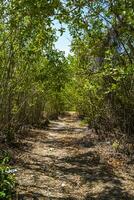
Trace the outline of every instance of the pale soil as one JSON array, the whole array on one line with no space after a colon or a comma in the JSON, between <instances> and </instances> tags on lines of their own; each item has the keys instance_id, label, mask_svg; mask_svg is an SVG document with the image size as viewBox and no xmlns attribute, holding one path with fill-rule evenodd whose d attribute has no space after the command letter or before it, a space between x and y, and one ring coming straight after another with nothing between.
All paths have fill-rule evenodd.
<instances>
[{"instance_id":1,"label":"pale soil","mask_svg":"<svg viewBox=\"0 0 134 200\"><path fill-rule=\"evenodd\" d=\"M108 144L104 142L99 142L97 135L85 127L81 127L78 120L75 116L61 118L56 121L52 121L48 130L42 130L34 129L24 137L20 138L22 143L20 147L15 149L14 157L16 161L15 165L18 170L16 176L18 184L17 187L17 195L16 199L23 200L134 200L134 171L133 164L126 166L125 162L120 158L113 157L112 147Z\"/></svg>"}]
</instances>

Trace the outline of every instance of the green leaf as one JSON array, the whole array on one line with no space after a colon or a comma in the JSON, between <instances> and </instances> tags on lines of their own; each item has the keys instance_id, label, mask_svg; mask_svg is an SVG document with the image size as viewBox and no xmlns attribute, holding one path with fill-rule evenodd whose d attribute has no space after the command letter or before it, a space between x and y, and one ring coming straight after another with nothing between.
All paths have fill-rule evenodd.
<instances>
[{"instance_id":1,"label":"green leaf","mask_svg":"<svg viewBox=\"0 0 134 200\"><path fill-rule=\"evenodd\" d=\"M6 197L6 196L5 192L0 192L0 198L2 198Z\"/></svg>"}]
</instances>

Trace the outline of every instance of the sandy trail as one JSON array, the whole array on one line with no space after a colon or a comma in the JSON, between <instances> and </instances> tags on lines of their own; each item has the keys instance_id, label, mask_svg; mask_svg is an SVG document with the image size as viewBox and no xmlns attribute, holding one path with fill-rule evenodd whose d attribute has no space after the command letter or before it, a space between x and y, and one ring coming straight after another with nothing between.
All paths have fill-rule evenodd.
<instances>
[{"instance_id":1,"label":"sandy trail","mask_svg":"<svg viewBox=\"0 0 134 200\"><path fill-rule=\"evenodd\" d=\"M107 200L134 200L134 176L131 171L130 173L110 167L105 159L103 159L103 148L101 155L97 136L85 127L81 127L79 122L75 116L71 116L62 118L56 121L52 121L48 130L41 130L35 129L30 132L26 137L21 140L22 144L22 148L19 149L16 156L18 172L17 173L17 180L18 184L17 189L17 195L16 199L21 200Z\"/></svg>"}]
</instances>

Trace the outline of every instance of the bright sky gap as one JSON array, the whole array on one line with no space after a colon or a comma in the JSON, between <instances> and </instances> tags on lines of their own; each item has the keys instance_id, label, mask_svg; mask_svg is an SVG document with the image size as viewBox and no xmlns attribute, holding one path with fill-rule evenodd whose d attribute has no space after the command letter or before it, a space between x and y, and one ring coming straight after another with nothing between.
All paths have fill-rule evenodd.
<instances>
[{"instance_id":1,"label":"bright sky gap","mask_svg":"<svg viewBox=\"0 0 134 200\"><path fill-rule=\"evenodd\" d=\"M61 50L59 51L63 51L65 52L65 56L69 56L68 55L70 52L71 38L68 28L64 23L63 27L65 28L65 32L61 35L59 31L57 31L58 40L57 41L55 44L56 49ZM57 20L56 22L55 20L54 25L57 30L61 28L61 26Z\"/></svg>"}]
</instances>

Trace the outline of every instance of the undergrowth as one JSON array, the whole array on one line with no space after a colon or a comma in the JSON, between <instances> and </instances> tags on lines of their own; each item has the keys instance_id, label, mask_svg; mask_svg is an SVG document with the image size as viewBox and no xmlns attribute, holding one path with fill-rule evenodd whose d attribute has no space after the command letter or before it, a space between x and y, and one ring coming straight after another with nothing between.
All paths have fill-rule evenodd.
<instances>
[{"instance_id":1,"label":"undergrowth","mask_svg":"<svg viewBox=\"0 0 134 200\"><path fill-rule=\"evenodd\" d=\"M14 193L15 183L15 178L13 173L12 175L12 171L10 165L9 167L10 156L6 153L1 153L0 158L0 200L10 200L12 199L13 191Z\"/></svg>"}]
</instances>

